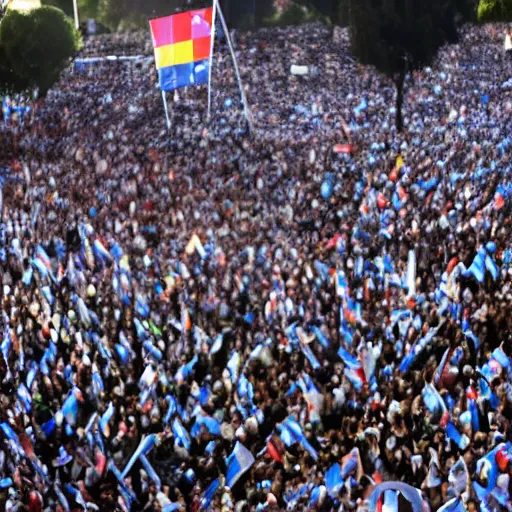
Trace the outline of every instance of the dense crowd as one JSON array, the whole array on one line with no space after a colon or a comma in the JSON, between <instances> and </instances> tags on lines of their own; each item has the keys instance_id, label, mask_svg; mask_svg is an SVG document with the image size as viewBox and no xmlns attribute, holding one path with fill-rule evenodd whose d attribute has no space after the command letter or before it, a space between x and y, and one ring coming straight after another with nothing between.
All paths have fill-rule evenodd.
<instances>
[{"instance_id":1,"label":"dense crowd","mask_svg":"<svg viewBox=\"0 0 512 512\"><path fill-rule=\"evenodd\" d=\"M167 96L173 125L167 132L155 70L147 63L106 62L81 73L71 68L23 122L0 126L0 179L3 190L0 260L2 307L0 410L0 511L281 511L404 512L420 499L423 511L512 511L512 364L512 182L511 161L512 61L503 54L503 27L466 28L459 45L446 47L433 67L408 77L404 133L395 131L394 86L371 69L360 67L350 55L346 34L318 25L236 34L236 47L255 129L252 135L247 131L229 55L222 40L216 47L213 87L214 113L210 126L205 123L206 87L190 88ZM150 55L147 33L127 37L101 36L87 40L83 56ZM290 65L309 66L309 75L293 76Z\"/></svg>"}]
</instances>

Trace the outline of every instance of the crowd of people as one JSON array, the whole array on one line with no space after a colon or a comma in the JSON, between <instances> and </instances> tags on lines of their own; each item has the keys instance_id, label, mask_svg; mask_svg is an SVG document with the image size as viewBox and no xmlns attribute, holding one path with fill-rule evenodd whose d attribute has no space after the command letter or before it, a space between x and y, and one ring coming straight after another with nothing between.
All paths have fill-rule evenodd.
<instances>
[{"instance_id":1,"label":"crowd of people","mask_svg":"<svg viewBox=\"0 0 512 512\"><path fill-rule=\"evenodd\" d=\"M512 182L511 161L512 61L504 56L501 27L468 27L458 45L445 48L434 65L407 78L403 134L395 131L394 86L372 69L360 66L350 55L347 33L317 24L236 35L236 48L255 131L248 134L230 58L222 40L216 46L213 80L214 114L206 124L206 87L188 88L167 97L172 124L167 131L156 73L150 63L105 62L80 73L71 67L23 122L0 125L0 177L3 193L0 256L2 306L0 375L0 511L277 511L400 512L422 510L499 512L511 510L512 438ZM151 55L149 33L88 38L83 56ZM301 77L289 73L291 65L308 66L309 73Z\"/></svg>"}]
</instances>

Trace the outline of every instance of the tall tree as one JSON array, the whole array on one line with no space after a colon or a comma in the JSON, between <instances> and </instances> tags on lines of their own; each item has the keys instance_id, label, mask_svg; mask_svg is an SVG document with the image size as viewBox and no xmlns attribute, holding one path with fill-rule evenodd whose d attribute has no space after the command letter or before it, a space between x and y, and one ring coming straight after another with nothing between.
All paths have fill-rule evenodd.
<instances>
[{"instance_id":1,"label":"tall tree","mask_svg":"<svg viewBox=\"0 0 512 512\"><path fill-rule=\"evenodd\" d=\"M404 83L408 73L431 64L439 49L447 43L455 43L458 38L458 22L460 18L458 11L459 0L430 0L426 1L410 0L350 0L350 11L351 41L353 53L362 64L375 66L379 71L392 79L396 87L396 127L401 132L403 128L402 109L404 97Z\"/></svg>"},{"instance_id":2,"label":"tall tree","mask_svg":"<svg viewBox=\"0 0 512 512\"><path fill-rule=\"evenodd\" d=\"M45 94L52 85L57 81L62 70L68 65L81 44L80 34L76 31L71 20L60 10L53 7L45 6L31 11L26 14L15 11L9 11L3 19L0 25L0 90L22 92L34 88L38 88L41 95Z\"/></svg>"},{"instance_id":3,"label":"tall tree","mask_svg":"<svg viewBox=\"0 0 512 512\"><path fill-rule=\"evenodd\" d=\"M483 22L507 22L512 21L512 0L480 0L478 7L478 21Z\"/></svg>"},{"instance_id":4,"label":"tall tree","mask_svg":"<svg viewBox=\"0 0 512 512\"><path fill-rule=\"evenodd\" d=\"M142 27L148 29L148 20L159 17L173 14L179 11L195 9L212 6L212 0L78 0L81 2L98 2L99 21L112 30L119 30L122 21L128 26ZM47 1L65 1L63 0L44 0Z\"/></svg>"},{"instance_id":5,"label":"tall tree","mask_svg":"<svg viewBox=\"0 0 512 512\"><path fill-rule=\"evenodd\" d=\"M255 20L256 26L262 26L267 18L271 17L274 11L274 4L273 0L256 0L255 5Z\"/></svg>"}]
</instances>

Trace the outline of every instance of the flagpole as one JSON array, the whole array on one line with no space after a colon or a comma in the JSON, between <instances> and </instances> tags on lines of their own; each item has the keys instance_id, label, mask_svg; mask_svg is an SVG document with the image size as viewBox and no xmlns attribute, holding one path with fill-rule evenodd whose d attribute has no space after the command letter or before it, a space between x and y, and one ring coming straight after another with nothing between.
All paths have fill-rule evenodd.
<instances>
[{"instance_id":1,"label":"flagpole","mask_svg":"<svg viewBox=\"0 0 512 512\"><path fill-rule=\"evenodd\" d=\"M212 95L211 85L212 79L213 60L214 54L215 30L216 22L217 4L217 0L213 0L212 22L211 29L210 59L209 67L208 88L208 109L207 118L209 123L211 117Z\"/></svg>"},{"instance_id":2,"label":"flagpole","mask_svg":"<svg viewBox=\"0 0 512 512\"><path fill-rule=\"evenodd\" d=\"M166 122L168 131L170 131L171 123L168 110L168 106L166 97L166 93L163 89L162 92L162 96L164 107L166 119Z\"/></svg>"},{"instance_id":3,"label":"flagpole","mask_svg":"<svg viewBox=\"0 0 512 512\"><path fill-rule=\"evenodd\" d=\"M79 27L79 18L78 9L77 0L73 0L74 17L75 27L78 31Z\"/></svg>"},{"instance_id":4,"label":"flagpole","mask_svg":"<svg viewBox=\"0 0 512 512\"><path fill-rule=\"evenodd\" d=\"M243 105L244 109L244 113L246 117L249 128L250 133L253 134L253 125L252 120L243 86L238 65L231 38L230 33L221 8L219 4L218 6L219 17L226 37L233 61L234 66Z\"/></svg>"}]
</instances>

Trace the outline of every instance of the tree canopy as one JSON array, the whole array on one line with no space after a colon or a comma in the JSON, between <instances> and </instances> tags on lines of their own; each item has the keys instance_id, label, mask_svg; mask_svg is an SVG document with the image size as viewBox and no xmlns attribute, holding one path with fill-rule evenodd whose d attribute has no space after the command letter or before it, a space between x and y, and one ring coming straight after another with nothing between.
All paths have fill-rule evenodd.
<instances>
[{"instance_id":1,"label":"tree canopy","mask_svg":"<svg viewBox=\"0 0 512 512\"><path fill-rule=\"evenodd\" d=\"M21 13L17 11L9 11L4 17L0 26L0 89L6 91L21 92L37 88L43 96L53 84L57 81L62 70L69 64L70 60L79 48L81 43L80 35L75 29L71 20L59 9L52 7L45 6L26 13Z\"/></svg>"},{"instance_id":2,"label":"tree canopy","mask_svg":"<svg viewBox=\"0 0 512 512\"><path fill-rule=\"evenodd\" d=\"M478 7L478 20L481 22L505 22L512 21L512 0L480 0Z\"/></svg>"},{"instance_id":3,"label":"tree canopy","mask_svg":"<svg viewBox=\"0 0 512 512\"><path fill-rule=\"evenodd\" d=\"M402 130L402 118L403 88L407 73L431 64L438 51L444 44L457 42L458 30L460 0L430 0L426 3L415 0L351 0L351 41L353 53L362 64L375 66L378 70L394 81L397 89L397 129Z\"/></svg>"}]
</instances>

